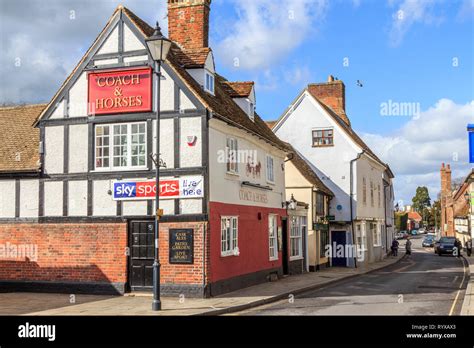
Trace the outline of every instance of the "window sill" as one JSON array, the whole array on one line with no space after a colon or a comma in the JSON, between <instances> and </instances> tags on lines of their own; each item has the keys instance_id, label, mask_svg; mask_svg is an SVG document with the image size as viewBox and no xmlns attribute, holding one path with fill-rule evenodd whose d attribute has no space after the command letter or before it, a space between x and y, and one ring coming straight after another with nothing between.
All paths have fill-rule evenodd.
<instances>
[{"instance_id":1,"label":"window sill","mask_svg":"<svg viewBox=\"0 0 474 348\"><path fill-rule=\"evenodd\" d=\"M236 257L240 255L237 255L233 252L228 252L222 253L221 251L221 257L229 257L233 256Z\"/></svg>"},{"instance_id":2,"label":"window sill","mask_svg":"<svg viewBox=\"0 0 474 348\"><path fill-rule=\"evenodd\" d=\"M280 259L277 257L273 257L275 258L268 258L270 259L268 260L274 262L272 261L277 261Z\"/></svg>"},{"instance_id":3,"label":"window sill","mask_svg":"<svg viewBox=\"0 0 474 348\"><path fill-rule=\"evenodd\" d=\"M226 174L230 176L237 177L239 177L240 176L238 172L231 172L227 171Z\"/></svg>"},{"instance_id":4,"label":"window sill","mask_svg":"<svg viewBox=\"0 0 474 348\"><path fill-rule=\"evenodd\" d=\"M302 260L304 259L303 256L292 256L294 257L290 257L289 260L292 261Z\"/></svg>"},{"instance_id":5,"label":"window sill","mask_svg":"<svg viewBox=\"0 0 474 348\"><path fill-rule=\"evenodd\" d=\"M90 171L91 172L101 173L114 172L123 172L142 171L149 171L148 167L144 166L139 166L141 167L136 167L108 168L97 168Z\"/></svg>"},{"instance_id":6,"label":"window sill","mask_svg":"<svg viewBox=\"0 0 474 348\"><path fill-rule=\"evenodd\" d=\"M312 145L313 148L324 147L332 147L335 145L333 144L331 145Z\"/></svg>"}]
</instances>

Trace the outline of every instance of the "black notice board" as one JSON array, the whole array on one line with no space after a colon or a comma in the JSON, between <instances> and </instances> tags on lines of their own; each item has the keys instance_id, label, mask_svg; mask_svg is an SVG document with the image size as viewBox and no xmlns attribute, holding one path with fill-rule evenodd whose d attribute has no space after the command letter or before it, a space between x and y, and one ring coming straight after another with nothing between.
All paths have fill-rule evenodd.
<instances>
[{"instance_id":1,"label":"black notice board","mask_svg":"<svg viewBox=\"0 0 474 348\"><path fill-rule=\"evenodd\" d=\"M194 260L194 229L169 229L169 264L193 264Z\"/></svg>"}]
</instances>

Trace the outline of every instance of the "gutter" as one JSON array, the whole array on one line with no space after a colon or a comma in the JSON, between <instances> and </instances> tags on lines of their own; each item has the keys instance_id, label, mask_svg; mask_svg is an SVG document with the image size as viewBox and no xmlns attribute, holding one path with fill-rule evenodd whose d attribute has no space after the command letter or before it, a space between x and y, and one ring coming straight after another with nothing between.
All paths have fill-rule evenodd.
<instances>
[{"instance_id":1,"label":"gutter","mask_svg":"<svg viewBox=\"0 0 474 348\"><path fill-rule=\"evenodd\" d=\"M354 195L353 192L353 163L360 159L362 155L367 151L365 150L361 151L363 152L358 153L357 157L351 160L350 163L350 197L349 195L351 225L352 233L352 238L354 245L355 243L355 232L354 228L353 211L353 207L352 200ZM357 259L358 258L354 257L354 263L356 269L357 267Z\"/></svg>"}]
</instances>

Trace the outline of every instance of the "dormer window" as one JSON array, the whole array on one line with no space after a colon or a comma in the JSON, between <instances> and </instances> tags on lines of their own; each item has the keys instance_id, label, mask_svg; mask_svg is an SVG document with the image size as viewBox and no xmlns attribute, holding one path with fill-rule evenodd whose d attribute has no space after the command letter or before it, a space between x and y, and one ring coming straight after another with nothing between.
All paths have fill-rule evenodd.
<instances>
[{"instance_id":1,"label":"dormer window","mask_svg":"<svg viewBox=\"0 0 474 348\"><path fill-rule=\"evenodd\" d=\"M255 110L255 106L253 102L249 102L249 117L253 122L254 120Z\"/></svg>"},{"instance_id":2,"label":"dormer window","mask_svg":"<svg viewBox=\"0 0 474 348\"><path fill-rule=\"evenodd\" d=\"M214 74L210 73L209 71L205 71L205 86L204 84L205 91L210 93L214 95Z\"/></svg>"}]
</instances>

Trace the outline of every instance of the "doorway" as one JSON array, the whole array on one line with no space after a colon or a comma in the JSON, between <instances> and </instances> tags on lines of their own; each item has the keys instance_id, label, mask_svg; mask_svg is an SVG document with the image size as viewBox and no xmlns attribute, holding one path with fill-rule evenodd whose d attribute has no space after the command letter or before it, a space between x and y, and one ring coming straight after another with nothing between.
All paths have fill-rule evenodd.
<instances>
[{"instance_id":1,"label":"doorway","mask_svg":"<svg viewBox=\"0 0 474 348\"><path fill-rule=\"evenodd\" d=\"M153 286L153 274L154 252L154 232L155 230L154 221L135 221L129 221L129 279L130 289L133 291L141 291L152 290Z\"/></svg>"},{"instance_id":2,"label":"doorway","mask_svg":"<svg viewBox=\"0 0 474 348\"><path fill-rule=\"evenodd\" d=\"M331 231L331 236L332 254L331 261L333 267L347 267L347 255L345 255L346 246L347 242L347 235L346 231ZM341 244L344 251L342 256L337 253L341 248Z\"/></svg>"},{"instance_id":3,"label":"doorway","mask_svg":"<svg viewBox=\"0 0 474 348\"><path fill-rule=\"evenodd\" d=\"M283 217L282 222L282 260L283 274L288 276L289 272L289 260L288 239L288 219Z\"/></svg>"}]
</instances>

